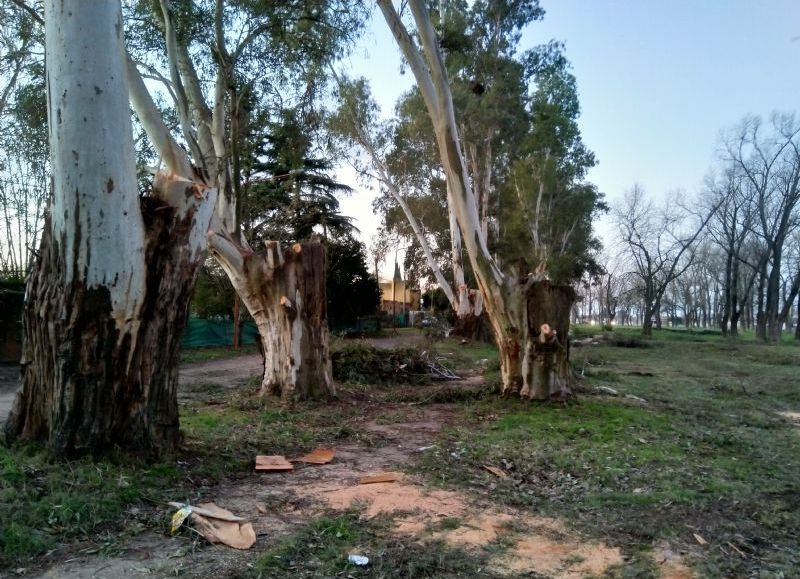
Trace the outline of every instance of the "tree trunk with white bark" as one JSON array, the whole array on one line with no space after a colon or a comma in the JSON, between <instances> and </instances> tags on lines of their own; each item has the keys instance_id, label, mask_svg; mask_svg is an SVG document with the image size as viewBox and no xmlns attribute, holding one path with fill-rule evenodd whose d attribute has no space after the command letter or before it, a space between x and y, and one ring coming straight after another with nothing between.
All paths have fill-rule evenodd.
<instances>
[{"instance_id":1,"label":"tree trunk with white bark","mask_svg":"<svg viewBox=\"0 0 800 579\"><path fill-rule=\"evenodd\" d=\"M283 250L278 242L267 242L265 250L256 252L241 248L227 238L213 232L209 237L209 244L213 254L228 274L238 294L254 318L259 331L264 362L261 395L278 394L285 403L335 396L330 358L325 285L325 247L319 243L295 244Z\"/></svg>"},{"instance_id":2,"label":"tree trunk with white bark","mask_svg":"<svg viewBox=\"0 0 800 579\"><path fill-rule=\"evenodd\" d=\"M503 393L519 393L523 387L522 360L528 341L526 305L526 292L534 276L529 276L521 280L514 272L503 273L489 251L479 214L478 205L467 170L465 159L458 133L451 91L438 41L425 3L420 0L409 1L421 45L419 49L407 30L390 0L379 0L378 5L414 75L432 121L434 132L447 181L449 210L457 221L479 290L483 297L483 307L492 328L499 351Z\"/></svg>"},{"instance_id":3,"label":"tree trunk with white bark","mask_svg":"<svg viewBox=\"0 0 800 579\"><path fill-rule=\"evenodd\" d=\"M235 58L227 49L222 3L217 3L214 18L217 70L211 105L207 104L199 78L187 46L179 39L172 21L174 11L169 0L160 0L159 5L165 24L165 35L172 84L181 89L176 91L182 130L187 141L196 145L192 153L203 166L203 171L219 190L219 198L208 238L208 248L226 272L234 288L258 327L265 361L265 370L262 380L262 393L279 393L285 401L327 397L334 394L329 355L329 341L326 315L325 264L324 249L318 244L294 245L292 251L283 251L277 242L268 242L265 251L253 251L242 234L239 198L235 193L239 188L232 177L238 175L238 169L233 167L235 142L226 133L226 111L232 104L224 101L234 93L235 83L233 73Z\"/></svg>"},{"instance_id":4,"label":"tree trunk with white bark","mask_svg":"<svg viewBox=\"0 0 800 579\"><path fill-rule=\"evenodd\" d=\"M53 197L43 236L39 260L29 280L24 313L25 335L21 364L22 386L6 425L7 437L44 440L59 455L97 454L119 448L156 456L175 449L180 441L177 407L177 366L181 335L217 192L174 172L158 176L152 197L138 198L123 47L122 15L119 3L105 0L49 0L45 5L48 102Z\"/></svg>"}]
</instances>

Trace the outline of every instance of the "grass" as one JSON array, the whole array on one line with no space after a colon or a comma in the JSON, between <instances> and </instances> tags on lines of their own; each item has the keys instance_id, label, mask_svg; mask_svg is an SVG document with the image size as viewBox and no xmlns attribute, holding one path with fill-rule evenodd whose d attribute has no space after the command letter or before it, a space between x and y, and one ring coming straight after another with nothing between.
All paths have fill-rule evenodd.
<instances>
[{"instance_id":1,"label":"grass","mask_svg":"<svg viewBox=\"0 0 800 579\"><path fill-rule=\"evenodd\" d=\"M662 540L675 541L691 552L695 569L704 576L736 576L760 572L789 577L800 564L800 459L797 454L800 430L778 415L783 410L800 411L800 386L797 374L800 351L794 344L771 347L744 340L729 341L714 333L683 334L665 331L656 332L649 348L616 347L614 342L573 351L573 364L587 369L588 386L609 386L620 392L620 397L585 395L569 405L532 405L490 397L465 405L456 426L446 431L440 445L424 454L419 468L429 479L483 491L489 487L500 502L561 516L592 533L606 536L629 552L635 562ZM501 482L479 471L483 463L505 468L512 477ZM711 546L700 549L691 533L704 537ZM644 399L645 403L624 397L625 393Z\"/></svg>"},{"instance_id":2,"label":"grass","mask_svg":"<svg viewBox=\"0 0 800 579\"><path fill-rule=\"evenodd\" d=\"M132 532L144 522L134 516L120 522L128 506L143 502L158 503L168 500L169 490L180 486L184 475L181 469L173 464L148 465L120 458L101 461L82 460L67 462L54 459L47 451L34 445L0 447L0 568L23 562L33 557L58 548L64 541L96 538L109 528L123 526ZM153 524L145 511L143 516L148 527ZM113 543L115 539L110 539L105 544Z\"/></svg>"},{"instance_id":3,"label":"grass","mask_svg":"<svg viewBox=\"0 0 800 579\"><path fill-rule=\"evenodd\" d=\"M116 543L124 539L125 534L143 528L162 528L165 524L165 502L172 500L195 500L220 481L249 475L255 454L284 454L291 456L345 439L367 445L374 443L374 438L356 433L343 419L357 411L322 405L307 405L288 410L266 404L259 400L236 398L229 405L193 402L182 409L181 420L186 447L179 455L155 464L148 464L120 456L98 461L84 460L66 462L52 457L46 450L34 445L0 446L0 569L16 565L26 565L46 553L82 541ZM127 510L135 504L140 515L131 518Z\"/></svg>"},{"instance_id":4,"label":"grass","mask_svg":"<svg viewBox=\"0 0 800 579\"><path fill-rule=\"evenodd\" d=\"M464 375L485 369L486 386L471 389L445 385L343 384L340 401L281 408L274 403L204 384L180 409L186 447L179 455L151 465L113 456L103 461L58 461L36 445L0 447L0 568L26 565L54 550L54 559L89 542L91 549L109 550L143 528L165 528L163 503L168 500L197 500L220 482L250 475L255 454L295 455L320 446L335 446L343 441L369 447L382 440L359 429L365 414L387 424L421 418L426 403L453 402L453 420L434 447L421 454L415 469L431 483L492 497L497 503L560 517L595 538L619 546L627 556L624 574L649 577L656 572L650 554L663 540L686 555L699 576L793 576L800 567L800 465L800 431L777 413L800 410L800 348L790 342L775 347L758 344L746 336L730 341L713 332L657 331L646 347L621 347L638 340L635 330L617 329L614 340L573 350L573 365L585 374L584 392L567 405L532 404L490 395L498 380L497 352L489 345L448 340L428 345L445 365ZM388 532L390 519L362 521L356 512L321 518L260 556L251 571L259 577L443 577L488 576L485 558L432 542L400 541ZM372 562L366 569L347 564L347 553L368 555ZM486 463L508 471L510 479L501 480L479 468ZM441 529L454 529L463 523L456 518L440 520ZM613 387L619 396L596 393L595 386ZM701 547L692 534L702 536L709 544ZM578 328L585 335L592 335L592 328Z\"/></svg>"},{"instance_id":5,"label":"grass","mask_svg":"<svg viewBox=\"0 0 800 579\"><path fill-rule=\"evenodd\" d=\"M305 453L318 446L330 446L345 440L370 446L375 443L375 436L359 433L350 426L349 422L358 412L357 408L337 405L317 404L298 405L292 409L281 408L258 400L243 398L230 405L213 405L193 404L185 408L181 416L181 423L187 439L187 446L196 474L212 482L228 476L249 473L255 456L261 454L281 454L289 456Z\"/></svg>"}]
</instances>

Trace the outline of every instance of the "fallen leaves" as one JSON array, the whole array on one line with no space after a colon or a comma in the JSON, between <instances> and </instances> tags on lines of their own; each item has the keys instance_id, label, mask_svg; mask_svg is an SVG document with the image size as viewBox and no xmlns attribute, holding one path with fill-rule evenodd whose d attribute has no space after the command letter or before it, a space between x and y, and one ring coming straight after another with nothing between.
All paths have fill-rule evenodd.
<instances>
[{"instance_id":1,"label":"fallen leaves","mask_svg":"<svg viewBox=\"0 0 800 579\"><path fill-rule=\"evenodd\" d=\"M708 544L706 540L700 535L696 533L692 533L693 536L699 545L704 546Z\"/></svg>"}]
</instances>

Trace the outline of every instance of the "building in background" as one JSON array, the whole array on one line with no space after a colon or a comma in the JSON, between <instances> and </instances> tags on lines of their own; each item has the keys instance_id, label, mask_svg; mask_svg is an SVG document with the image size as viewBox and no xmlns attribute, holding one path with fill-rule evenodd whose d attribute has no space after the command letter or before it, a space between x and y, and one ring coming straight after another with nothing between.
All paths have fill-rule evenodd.
<instances>
[{"instance_id":1,"label":"building in background","mask_svg":"<svg viewBox=\"0 0 800 579\"><path fill-rule=\"evenodd\" d=\"M407 282L403 280L400 271L399 266L396 262L394 275L392 281L384 281L380 282L381 296L381 311L391 316L400 323L398 325L406 325L409 311L415 311L420 309L420 290L407 287Z\"/></svg>"}]
</instances>

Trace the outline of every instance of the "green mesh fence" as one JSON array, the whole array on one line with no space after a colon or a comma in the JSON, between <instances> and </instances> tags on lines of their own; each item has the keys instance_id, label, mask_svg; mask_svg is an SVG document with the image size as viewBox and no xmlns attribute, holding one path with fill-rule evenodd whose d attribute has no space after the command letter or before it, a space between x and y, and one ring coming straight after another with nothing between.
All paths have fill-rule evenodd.
<instances>
[{"instance_id":1,"label":"green mesh fence","mask_svg":"<svg viewBox=\"0 0 800 579\"><path fill-rule=\"evenodd\" d=\"M190 319L187 325L182 338L182 347L187 348L221 346L233 346L233 332L234 328L232 320L224 320ZM255 322L247 321L241 324L240 339L240 345L255 344L258 334Z\"/></svg>"}]
</instances>

